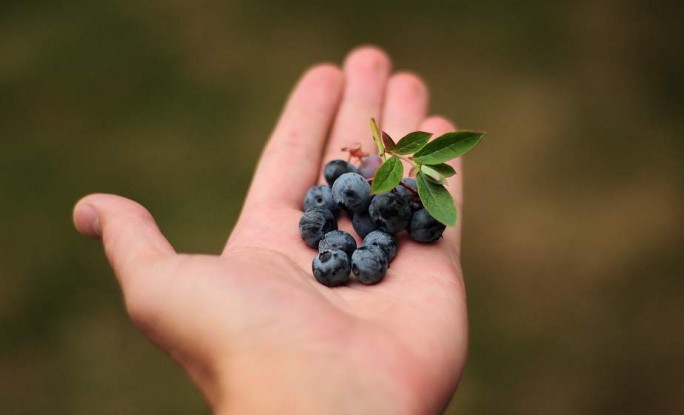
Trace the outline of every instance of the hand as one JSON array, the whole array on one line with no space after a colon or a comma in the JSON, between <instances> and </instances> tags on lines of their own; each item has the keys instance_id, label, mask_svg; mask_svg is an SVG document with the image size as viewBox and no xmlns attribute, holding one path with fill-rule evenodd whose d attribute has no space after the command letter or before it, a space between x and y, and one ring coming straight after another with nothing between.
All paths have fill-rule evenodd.
<instances>
[{"instance_id":1,"label":"hand","mask_svg":"<svg viewBox=\"0 0 684 415\"><path fill-rule=\"evenodd\" d=\"M127 310L134 323L187 371L217 413L419 414L443 411L457 385L464 365L467 341L466 303L460 264L460 227L446 229L443 239L433 244L420 244L401 236L399 253L382 283L369 287L356 283L331 289L316 282L310 267L315 251L305 246L297 231L305 191L319 180L324 161L345 157L339 148L361 142L368 151L374 149L368 125L370 116L380 120L383 129L396 138L416 129L440 134L455 129L446 119L426 116L428 100L426 87L418 77L404 72L390 76L391 63L383 52L366 46L355 50L346 59L342 70L332 65L318 65L305 73L293 91L260 160L241 215L221 256L177 254L160 232L151 215L139 204L116 195L92 194L76 203L73 222L81 233L102 238L107 256L123 289ZM459 174L451 178L448 187L461 206L461 170L457 160L454 166ZM350 229L349 220L342 218L339 226Z\"/></svg>"}]
</instances>

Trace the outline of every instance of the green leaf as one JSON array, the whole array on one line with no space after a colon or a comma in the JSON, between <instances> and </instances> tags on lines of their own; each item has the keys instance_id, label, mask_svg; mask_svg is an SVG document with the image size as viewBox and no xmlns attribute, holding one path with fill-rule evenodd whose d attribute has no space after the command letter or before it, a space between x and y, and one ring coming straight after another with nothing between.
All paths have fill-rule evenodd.
<instances>
[{"instance_id":1,"label":"green leaf","mask_svg":"<svg viewBox=\"0 0 684 415\"><path fill-rule=\"evenodd\" d=\"M420 171L416 177L419 196L425 208L431 216L446 225L455 226L457 219L457 213L453 198L444 186L431 181Z\"/></svg>"},{"instance_id":2,"label":"green leaf","mask_svg":"<svg viewBox=\"0 0 684 415\"><path fill-rule=\"evenodd\" d=\"M393 139L386 132L382 131L381 138L386 150L386 151L391 152L395 149L396 145Z\"/></svg>"},{"instance_id":3,"label":"green leaf","mask_svg":"<svg viewBox=\"0 0 684 415\"><path fill-rule=\"evenodd\" d=\"M453 167L445 163L439 163L441 164L430 165L428 166L439 173L445 177L450 177L456 174L456 172Z\"/></svg>"},{"instance_id":4,"label":"green leaf","mask_svg":"<svg viewBox=\"0 0 684 415\"><path fill-rule=\"evenodd\" d=\"M420 169L422 173L428 177L432 181L446 186L446 177L436 170L430 166L425 165L421 165Z\"/></svg>"},{"instance_id":5,"label":"green leaf","mask_svg":"<svg viewBox=\"0 0 684 415\"><path fill-rule=\"evenodd\" d=\"M430 133L420 131L416 131L410 133L405 136L397 143L393 153L399 155L406 155L415 153L426 145L429 139L433 135Z\"/></svg>"},{"instance_id":6,"label":"green leaf","mask_svg":"<svg viewBox=\"0 0 684 415\"><path fill-rule=\"evenodd\" d=\"M401 181L403 174L403 164L397 157L390 157L378 168L372 182L372 192L375 194L389 191L396 187Z\"/></svg>"},{"instance_id":7,"label":"green leaf","mask_svg":"<svg viewBox=\"0 0 684 415\"><path fill-rule=\"evenodd\" d=\"M420 150L414 154L413 160L418 163L432 165L439 164L458 157L473 149L485 134L481 132L465 131L457 131L444 134L426 145Z\"/></svg>"}]
</instances>

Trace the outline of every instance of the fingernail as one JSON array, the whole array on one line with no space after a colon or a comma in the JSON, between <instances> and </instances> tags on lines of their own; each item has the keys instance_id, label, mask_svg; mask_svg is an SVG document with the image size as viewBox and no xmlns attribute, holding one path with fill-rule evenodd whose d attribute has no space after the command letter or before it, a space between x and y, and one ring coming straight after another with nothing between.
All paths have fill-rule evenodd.
<instances>
[{"instance_id":1,"label":"fingernail","mask_svg":"<svg viewBox=\"0 0 684 415\"><path fill-rule=\"evenodd\" d=\"M100 221L98 216L97 215L95 219L93 222L92 226L93 232L97 237L101 237L102 235L102 231Z\"/></svg>"},{"instance_id":2,"label":"fingernail","mask_svg":"<svg viewBox=\"0 0 684 415\"><path fill-rule=\"evenodd\" d=\"M91 236L100 237L102 236L102 232L99 217L96 210L92 206L88 205L84 205L81 209L81 213L80 214L84 220L84 222L89 224L90 228L90 232Z\"/></svg>"}]
</instances>

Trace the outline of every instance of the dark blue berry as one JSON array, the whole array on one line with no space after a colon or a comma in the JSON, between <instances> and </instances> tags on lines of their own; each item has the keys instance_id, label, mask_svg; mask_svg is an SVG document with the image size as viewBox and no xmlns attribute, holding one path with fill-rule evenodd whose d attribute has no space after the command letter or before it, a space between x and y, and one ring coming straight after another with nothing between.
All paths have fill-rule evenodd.
<instances>
[{"instance_id":1,"label":"dark blue berry","mask_svg":"<svg viewBox=\"0 0 684 415\"><path fill-rule=\"evenodd\" d=\"M339 176L332 186L332 192L335 202L341 207L352 212L359 212L367 209L371 196L371 188L366 179L362 176L356 173L346 173Z\"/></svg>"},{"instance_id":2,"label":"dark blue berry","mask_svg":"<svg viewBox=\"0 0 684 415\"><path fill-rule=\"evenodd\" d=\"M395 233L407 227L411 218L412 213L408 203L403 197L395 193L382 193L374 197L369 207L369 212L370 216L379 229L391 233Z\"/></svg>"},{"instance_id":3,"label":"dark blue berry","mask_svg":"<svg viewBox=\"0 0 684 415\"><path fill-rule=\"evenodd\" d=\"M304 212L304 213L300 220L299 225L300 234L303 240L311 247L316 248L319 242L327 232L337 229L337 223L334 215L329 209L313 208Z\"/></svg>"},{"instance_id":4,"label":"dark blue berry","mask_svg":"<svg viewBox=\"0 0 684 415\"><path fill-rule=\"evenodd\" d=\"M397 242L393 235L379 230L371 232L364 238L363 242L363 246L376 246L382 249L386 255L389 261L392 261L396 255L398 247Z\"/></svg>"},{"instance_id":5,"label":"dark blue berry","mask_svg":"<svg viewBox=\"0 0 684 415\"><path fill-rule=\"evenodd\" d=\"M414 213L408 228L410 237L414 240L421 242L431 242L440 238L446 228L446 226L432 217L425 209L420 209Z\"/></svg>"},{"instance_id":6,"label":"dark blue berry","mask_svg":"<svg viewBox=\"0 0 684 415\"><path fill-rule=\"evenodd\" d=\"M357 173L357 169L353 165L346 161L337 159L339 160L333 160L326 164L324 168L324 177L327 183L331 186L333 186L334 182L343 174L352 172Z\"/></svg>"},{"instance_id":7,"label":"dark blue berry","mask_svg":"<svg viewBox=\"0 0 684 415\"><path fill-rule=\"evenodd\" d=\"M334 212L339 208L334 201L330 187L325 185L316 185L309 188L304 199L304 211L314 207L319 208L327 209Z\"/></svg>"},{"instance_id":8,"label":"dark blue berry","mask_svg":"<svg viewBox=\"0 0 684 415\"><path fill-rule=\"evenodd\" d=\"M312 263L312 270L315 277L321 284L331 287L342 285L348 282L350 274L350 260L348 255L342 250L327 250L319 253L314 259Z\"/></svg>"},{"instance_id":9,"label":"dark blue berry","mask_svg":"<svg viewBox=\"0 0 684 415\"><path fill-rule=\"evenodd\" d=\"M356 242L352 235L346 232L338 230L334 230L325 234L319 243L318 248L320 252L332 250L343 250L350 258L357 247Z\"/></svg>"},{"instance_id":10,"label":"dark blue berry","mask_svg":"<svg viewBox=\"0 0 684 415\"><path fill-rule=\"evenodd\" d=\"M353 214L352 223L353 227L355 231L360 237L365 238L368 234L377 229L377 227L373 221L367 211L363 211L361 212L357 212Z\"/></svg>"},{"instance_id":11,"label":"dark blue berry","mask_svg":"<svg viewBox=\"0 0 684 415\"><path fill-rule=\"evenodd\" d=\"M354 273L359 281L364 284L374 284L382 280L386 273L388 266L388 260L383 250L375 246L362 246L353 253L351 260L351 269Z\"/></svg>"}]
</instances>

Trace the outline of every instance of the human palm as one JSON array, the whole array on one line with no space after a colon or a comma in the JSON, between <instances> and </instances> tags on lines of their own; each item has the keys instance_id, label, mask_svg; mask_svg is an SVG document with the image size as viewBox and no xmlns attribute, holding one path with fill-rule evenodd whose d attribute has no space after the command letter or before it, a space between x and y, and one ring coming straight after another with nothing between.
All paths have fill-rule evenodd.
<instances>
[{"instance_id":1,"label":"human palm","mask_svg":"<svg viewBox=\"0 0 684 415\"><path fill-rule=\"evenodd\" d=\"M129 314L143 332L177 360L188 372L217 412L252 413L435 413L444 407L457 383L464 364L467 336L465 297L459 261L460 228L449 228L436 244L419 244L400 235L400 250L382 283L369 287L353 282L348 286L329 288L314 281L310 265L315 252L301 241L297 230L305 190L319 180L323 162L343 156L340 149L359 142L372 149L367 121L372 116L381 120L383 129L396 136L419 129L439 134L454 128L440 117L426 118L427 92L421 80L407 73L390 76L390 61L382 52L372 48L361 48L349 54L342 71L330 65L320 65L306 72L293 92L261 158L239 220L220 256L176 254L145 209L130 200L110 195L92 195L80 200L75 209L75 224L81 232L102 237L107 255L122 286ZM449 187L460 204L461 184L459 175L450 179ZM351 229L349 221L342 217L339 227Z\"/></svg>"}]
</instances>

